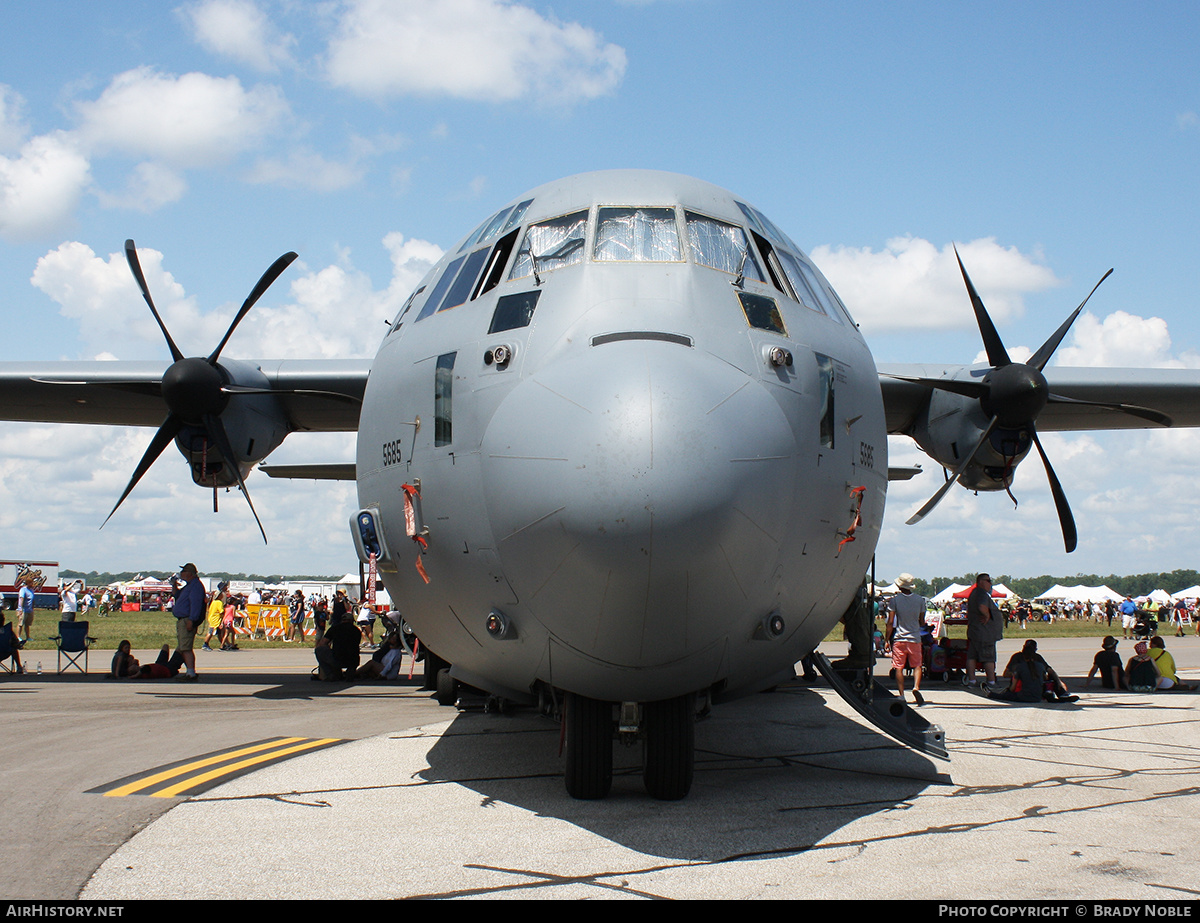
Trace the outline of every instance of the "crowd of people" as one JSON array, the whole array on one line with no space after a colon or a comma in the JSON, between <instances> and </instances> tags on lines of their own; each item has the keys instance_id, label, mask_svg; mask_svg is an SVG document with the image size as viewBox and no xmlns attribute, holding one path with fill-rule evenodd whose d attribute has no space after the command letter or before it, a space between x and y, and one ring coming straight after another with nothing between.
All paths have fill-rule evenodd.
<instances>
[{"instance_id":1,"label":"crowd of people","mask_svg":"<svg viewBox=\"0 0 1200 923\"><path fill-rule=\"evenodd\" d=\"M386 630L382 645L375 642L375 623L379 617L371 606L358 604L339 588L331 597L304 594L301 590L260 594L256 589L246 594L233 594L225 581L207 593L193 563L188 562L170 580L172 591L161 607L176 619L176 651L164 644L155 663L143 665L133 656L129 640L121 641L111 663L110 676L115 679L141 678L150 679L174 677L184 682L197 679L194 648L199 636L203 651L238 651L238 632L247 630L250 612L265 606L286 607L287 615L283 641L305 643L311 634L305 627L311 618L314 652L318 665L313 679L394 679L399 673L401 656L406 650L398 612L384 616ZM360 667L359 662L362 650L374 651L369 661ZM0 627L0 645L4 636Z\"/></svg>"},{"instance_id":2,"label":"crowd of people","mask_svg":"<svg viewBox=\"0 0 1200 923\"><path fill-rule=\"evenodd\" d=\"M997 642L1003 638L1006 625L1017 624L1024 630L1032 614L1029 602L1015 599L1002 606L993 596L991 576L982 572L956 612L968 624L962 683L993 699L1016 702L1074 702L1079 699L1038 651L1037 641L1031 638L1010 659L1002 672L997 673ZM1084 684L1088 686L1098 673L1105 689L1138 691L1194 691L1199 687L1179 680L1174 660L1156 626L1170 622L1180 637L1186 624L1200 624L1194 601L1181 600L1170 605L1141 606L1129 597L1122 603L1064 605L1058 614L1110 623L1115 619L1138 639L1134 656L1124 665L1116 652L1117 638L1106 636ZM911 676L913 698L917 707L924 704L920 681L936 654L945 659L948 641L945 612L932 612L925 598L914 592L915 578L903 573L896 580L898 593L880 602L876 616L884 618L884 627L875 631L877 653L889 655L899 699L905 702L907 677Z\"/></svg>"}]
</instances>

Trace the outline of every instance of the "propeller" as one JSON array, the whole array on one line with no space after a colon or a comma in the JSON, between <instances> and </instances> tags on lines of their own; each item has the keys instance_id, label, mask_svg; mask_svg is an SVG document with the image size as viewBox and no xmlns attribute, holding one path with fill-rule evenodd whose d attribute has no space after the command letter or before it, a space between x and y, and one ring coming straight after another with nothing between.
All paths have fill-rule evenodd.
<instances>
[{"instance_id":1,"label":"propeller","mask_svg":"<svg viewBox=\"0 0 1200 923\"><path fill-rule=\"evenodd\" d=\"M963 457L954 472L922 508L906 522L913 525L931 512L966 470L976 454L997 427L1028 430L1041 458L1056 506L1067 553L1077 547L1077 530L1066 495L1037 434L1035 420L1048 403L1066 403L1099 407L1120 411L1166 427L1172 425L1171 417L1152 409L1128 404L1079 400L1052 393L1043 370L1094 292L1113 271L1109 269L1080 304L1024 364L1011 359L955 247L955 254L973 309L991 368L978 380L961 380L900 376L890 376L903 380L977 399L989 420L977 442Z\"/></svg>"},{"instance_id":2,"label":"propeller","mask_svg":"<svg viewBox=\"0 0 1200 923\"><path fill-rule=\"evenodd\" d=\"M161 395L170 410L138 464L126 488L101 527L105 525L167 446L189 425L201 427L209 441L231 467L266 543L266 534L251 500L220 415L232 397L240 393L261 393L261 389L241 388L229 384L217 360L236 328L258 300L299 254L291 251L280 256L262 275L242 305L220 342L207 358L185 357L175 343L154 304L139 261L134 240L125 241L125 251L128 263L142 295L164 336L174 361L161 378Z\"/></svg>"}]
</instances>

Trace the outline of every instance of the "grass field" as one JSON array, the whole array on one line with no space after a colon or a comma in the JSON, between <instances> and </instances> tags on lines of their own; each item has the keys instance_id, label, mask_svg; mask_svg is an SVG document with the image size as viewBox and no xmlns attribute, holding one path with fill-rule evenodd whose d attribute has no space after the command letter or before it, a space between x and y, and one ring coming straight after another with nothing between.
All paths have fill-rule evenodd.
<instances>
[{"instance_id":1,"label":"grass field","mask_svg":"<svg viewBox=\"0 0 1200 923\"><path fill-rule=\"evenodd\" d=\"M97 639L92 649L114 651L122 639L130 640L133 650L156 650L168 642L173 650L176 642L175 618L166 612L116 612L101 618L94 610L88 613L89 635ZM45 610L37 609L26 650L55 650L55 643L48 639L57 632L60 613L56 610ZM295 647L295 644L282 641L251 640L247 635L239 635L237 644L244 649ZM310 620L305 627L310 647L314 633ZM197 634L197 648L203 643L203 634ZM5 611L6 620L15 613ZM202 626L202 633L207 634L207 628Z\"/></svg>"},{"instance_id":2,"label":"grass field","mask_svg":"<svg viewBox=\"0 0 1200 923\"><path fill-rule=\"evenodd\" d=\"M122 639L129 639L134 650L156 650L164 643L175 646L175 627L173 615L162 612L119 612L100 618L94 611L89 613L90 635L98 640L92 649L114 651ZM1014 623L1006 627L1006 635L1010 637L1054 638L1120 636L1119 618L1110 629L1106 624L1087 621L1057 621L1052 624L1030 621L1024 632ZM48 639L57 631L60 612L54 610L35 610L34 624L27 650L55 650L55 644ZM244 649L282 648L294 645L283 641L256 640L239 634L238 645ZM951 638L966 638L966 624L950 624L948 630ZM842 641L842 626L837 624L826 637L827 642ZM313 632L311 621L306 626L308 645L312 643ZM1171 634L1170 625L1160 626L1160 633ZM1195 631L1194 626L1184 626L1189 635ZM377 625L376 642L381 640ZM197 646L203 642L198 636ZM5 612L9 619L13 613ZM883 624L881 620L878 625L882 630Z\"/></svg>"}]
</instances>

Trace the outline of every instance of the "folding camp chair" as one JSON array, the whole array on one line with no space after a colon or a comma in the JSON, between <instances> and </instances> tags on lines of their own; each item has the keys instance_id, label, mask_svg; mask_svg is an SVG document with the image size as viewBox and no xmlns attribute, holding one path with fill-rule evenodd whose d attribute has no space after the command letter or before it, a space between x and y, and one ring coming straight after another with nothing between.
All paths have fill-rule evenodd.
<instances>
[{"instance_id":1,"label":"folding camp chair","mask_svg":"<svg viewBox=\"0 0 1200 923\"><path fill-rule=\"evenodd\" d=\"M49 638L56 643L58 654L58 673L63 673L72 666L81 672L87 673L89 646L97 640L88 635L89 621L59 621L59 635ZM82 656L85 665L80 666L77 660ZM66 655L67 665L63 665L63 656Z\"/></svg>"},{"instance_id":2,"label":"folding camp chair","mask_svg":"<svg viewBox=\"0 0 1200 923\"><path fill-rule=\"evenodd\" d=\"M17 646L17 640L10 624L5 624L0 630L0 671L10 673L15 672L15 663L12 659L14 650Z\"/></svg>"}]
</instances>

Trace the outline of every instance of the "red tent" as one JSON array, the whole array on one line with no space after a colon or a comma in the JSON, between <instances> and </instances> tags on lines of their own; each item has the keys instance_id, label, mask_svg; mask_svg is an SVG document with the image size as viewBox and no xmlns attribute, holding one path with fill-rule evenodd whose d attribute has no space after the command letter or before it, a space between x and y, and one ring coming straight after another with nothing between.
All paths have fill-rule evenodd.
<instances>
[{"instance_id":1,"label":"red tent","mask_svg":"<svg viewBox=\"0 0 1200 923\"><path fill-rule=\"evenodd\" d=\"M973 585L952 595L956 599L967 599L974 591L977 586ZM995 599L998 598L1007 598L1008 595L993 588L991 596Z\"/></svg>"}]
</instances>

